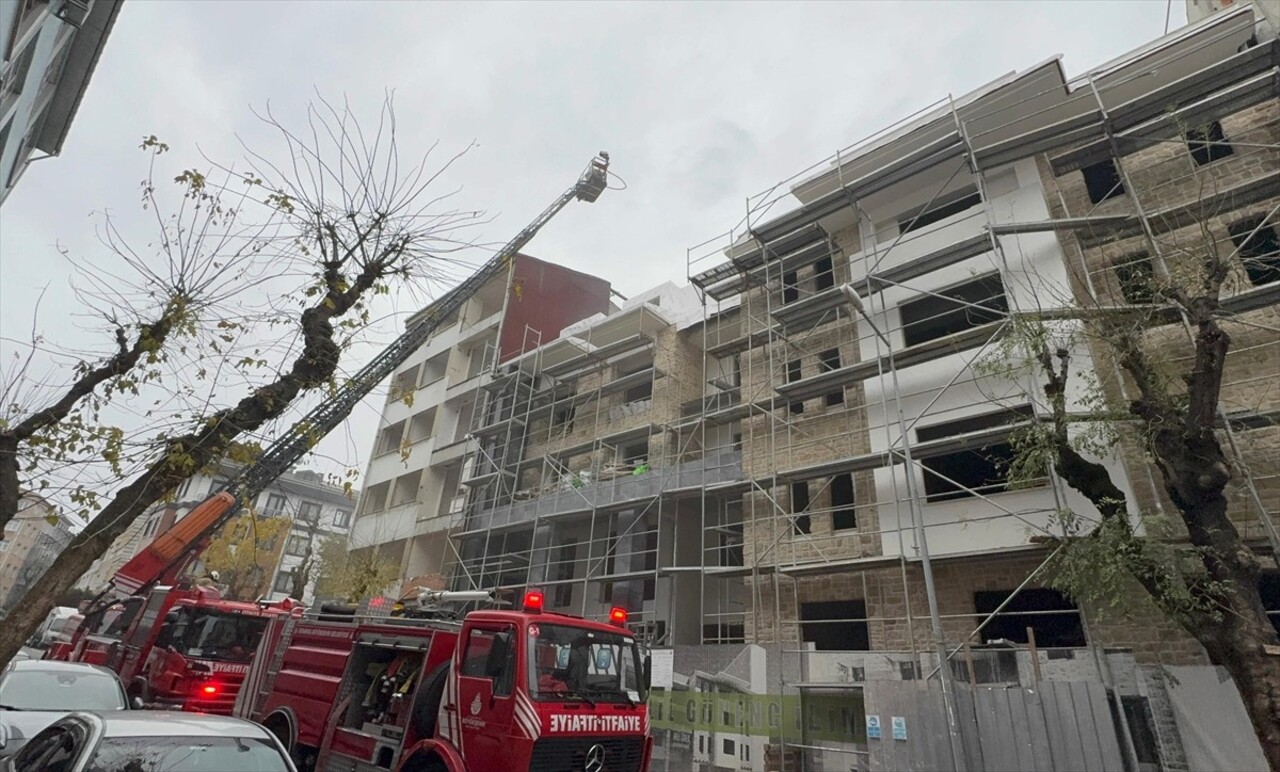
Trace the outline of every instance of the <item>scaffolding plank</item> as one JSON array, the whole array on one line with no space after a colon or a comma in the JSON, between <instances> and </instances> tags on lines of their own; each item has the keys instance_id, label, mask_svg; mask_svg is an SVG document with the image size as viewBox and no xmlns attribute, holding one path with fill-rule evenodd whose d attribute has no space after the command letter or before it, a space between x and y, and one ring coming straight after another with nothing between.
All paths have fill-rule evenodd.
<instances>
[{"instance_id":1,"label":"scaffolding plank","mask_svg":"<svg viewBox=\"0 0 1280 772\"><path fill-rule=\"evenodd\" d=\"M518 415L514 415L508 418L474 428L470 433L477 437L490 437L499 435L510 428L526 426L523 416Z\"/></svg>"},{"instance_id":2,"label":"scaffolding plank","mask_svg":"<svg viewBox=\"0 0 1280 772\"><path fill-rule=\"evenodd\" d=\"M707 349L706 353L713 357L724 357L763 345L769 340L773 332L771 328L765 328L743 336L730 340Z\"/></svg>"},{"instance_id":3,"label":"scaffolding plank","mask_svg":"<svg viewBox=\"0 0 1280 772\"><path fill-rule=\"evenodd\" d=\"M721 300L735 295L752 286L765 286L767 276L767 268L780 274L810 265L827 256L833 256L837 250L828 239L822 238L820 240L784 255L779 260L780 265L774 266L768 263L761 263L750 268L739 271L734 275L708 287L706 291L711 297Z\"/></svg>"},{"instance_id":4,"label":"scaffolding plank","mask_svg":"<svg viewBox=\"0 0 1280 772\"><path fill-rule=\"evenodd\" d=\"M771 315L781 323L786 332L795 332L810 329L825 320L832 321L842 315L847 316L847 312L842 312L848 305L840 286L834 286L808 297L791 302L772 310Z\"/></svg>"},{"instance_id":5,"label":"scaffolding plank","mask_svg":"<svg viewBox=\"0 0 1280 772\"><path fill-rule=\"evenodd\" d=\"M1266 44L1252 47L1165 86L1146 93L1108 110L1112 131L1118 135L1145 136L1145 131L1158 126L1170 118L1170 112L1200 102L1214 104L1212 100L1222 92L1231 92L1260 74L1266 76L1268 70L1280 64L1280 48L1275 40ZM1109 157L1111 150L1106 136L1101 136L1093 142L1051 159L1050 164L1054 174L1058 176L1086 167ZM1256 98L1256 103L1268 97L1264 92L1250 92L1246 90L1247 98ZM1205 110L1204 115L1215 119L1229 113ZM1225 106L1238 100L1228 97L1220 103ZM1135 152L1136 148L1121 152Z\"/></svg>"},{"instance_id":6,"label":"scaffolding plank","mask_svg":"<svg viewBox=\"0 0 1280 772\"><path fill-rule=\"evenodd\" d=\"M461 484L470 487L481 487L501 477L512 479L515 477L514 473L507 469L495 469L495 470L481 474L471 476L461 481Z\"/></svg>"},{"instance_id":7,"label":"scaffolding plank","mask_svg":"<svg viewBox=\"0 0 1280 772\"><path fill-rule=\"evenodd\" d=\"M989 226L991 232L997 235L1005 235L1053 231L1058 232L1067 232L1105 230L1110 234L1117 229L1134 229L1141 230L1141 223L1135 215L1098 215L1100 216L1071 217L1034 221L995 223Z\"/></svg>"},{"instance_id":8,"label":"scaffolding plank","mask_svg":"<svg viewBox=\"0 0 1280 772\"><path fill-rule=\"evenodd\" d=\"M851 200L870 195L950 160L961 160L965 158L964 145L958 129L949 132L913 152L898 156L884 165L831 191L790 212L753 229L753 234L767 242L805 226L814 224L848 206ZM835 176L834 170L827 175Z\"/></svg>"},{"instance_id":9,"label":"scaffolding plank","mask_svg":"<svg viewBox=\"0 0 1280 772\"><path fill-rule=\"evenodd\" d=\"M585 371L603 364L609 359L641 348L652 344L652 338L642 333L636 334L602 346L590 347L572 358L558 364L544 368L542 374L557 377L571 377L580 375Z\"/></svg>"}]
</instances>

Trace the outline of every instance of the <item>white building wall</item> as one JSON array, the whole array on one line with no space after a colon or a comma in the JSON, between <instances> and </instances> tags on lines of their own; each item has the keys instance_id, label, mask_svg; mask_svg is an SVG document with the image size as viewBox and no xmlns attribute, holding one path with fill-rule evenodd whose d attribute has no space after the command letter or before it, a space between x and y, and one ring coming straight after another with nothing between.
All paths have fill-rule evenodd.
<instances>
[{"instance_id":1,"label":"white building wall","mask_svg":"<svg viewBox=\"0 0 1280 772\"><path fill-rule=\"evenodd\" d=\"M867 301L868 318L858 323L863 360L889 353L871 325L887 335L895 352L906 348L899 309L902 304L988 273L999 272L1011 310L1062 307L1071 297L1066 260L1052 231L1001 237L1003 255L990 251L885 289ZM1030 537L1048 527L1053 513L1065 504L1084 512L1093 511L1084 499L1068 489L1062 502L1048 486L920 504L931 552L936 555L968 553L1027 544ZM1025 394L1041 395L1040 385L1029 378L1023 386L995 377L977 377L971 366L993 351L994 345L975 347L897 371L897 388L910 442L917 445L914 429L1025 403ZM874 202L864 220L864 250L850 256L855 278L863 275L871 264L883 271L985 232L988 216L980 205L910 233L897 244L897 224L875 226L873 220L885 220L924 204L940 188L923 185L912 194ZM1029 222L1050 219L1034 160L1029 159L987 174L991 216L996 222ZM908 556L917 556L905 464L875 470L876 498L880 503L881 528L905 528L903 548ZM872 451L902 450L893 377L889 372L865 382ZM1073 369L1078 376L1069 381L1068 410L1082 409L1086 375L1094 370L1087 350L1074 353ZM1116 458L1106 463L1127 493L1127 479ZM918 469L912 473L917 495L923 496L925 473ZM885 555L899 555L898 539L884 539ZM971 182L962 175L943 192L958 190Z\"/></svg>"}]
</instances>

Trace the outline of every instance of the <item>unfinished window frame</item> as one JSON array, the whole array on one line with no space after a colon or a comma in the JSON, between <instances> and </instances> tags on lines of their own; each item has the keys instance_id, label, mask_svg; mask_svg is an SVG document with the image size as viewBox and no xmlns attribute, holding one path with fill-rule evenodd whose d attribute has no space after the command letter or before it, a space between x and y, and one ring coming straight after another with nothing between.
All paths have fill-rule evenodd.
<instances>
[{"instance_id":1,"label":"unfinished window frame","mask_svg":"<svg viewBox=\"0 0 1280 772\"><path fill-rule=\"evenodd\" d=\"M791 524L793 536L806 535L812 533L812 525L811 516L808 511L811 505L812 501L807 480L792 481L789 486L791 506Z\"/></svg>"},{"instance_id":2,"label":"unfinished window frame","mask_svg":"<svg viewBox=\"0 0 1280 772\"><path fill-rule=\"evenodd\" d=\"M1092 204L1097 205L1109 199L1125 195L1126 191L1115 159L1108 158L1080 169L1089 199Z\"/></svg>"},{"instance_id":3,"label":"unfinished window frame","mask_svg":"<svg viewBox=\"0 0 1280 772\"><path fill-rule=\"evenodd\" d=\"M799 602L797 611L801 641L805 643L813 643L815 651L871 651L870 630L865 599L851 598L849 599Z\"/></svg>"},{"instance_id":4,"label":"unfinished window frame","mask_svg":"<svg viewBox=\"0 0 1280 772\"><path fill-rule=\"evenodd\" d=\"M819 352L819 373L839 370L842 366L839 346ZM826 407L831 407L844 404L845 400L844 388L840 388L823 396Z\"/></svg>"},{"instance_id":5,"label":"unfinished window frame","mask_svg":"<svg viewBox=\"0 0 1280 772\"><path fill-rule=\"evenodd\" d=\"M1066 594L1053 588L1035 587L1021 589L1015 595L1013 589L974 589L973 596L975 614L980 618L991 617L984 628L984 640L1002 639L1026 645L1029 641L1026 630L1029 626L1035 630L1037 646L1042 649L1055 648L1082 648L1088 645L1079 608ZM1074 626L1069 623L1059 629L1050 629L1050 625L1057 627L1064 620L1074 619ZM1000 613L993 613L1011 594L1012 598Z\"/></svg>"},{"instance_id":6,"label":"unfinished window frame","mask_svg":"<svg viewBox=\"0 0 1280 772\"><path fill-rule=\"evenodd\" d=\"M831 501L831 522L833 531L854 530L858 528L856 505L856 486L852 473L846 472L832 477L829 486Z\"/></svg>"},{"instance_id":7,"label":"unfinished window frame","mask_svg":"<svg viewBox=\"0 0 1280 772\"><path fill-rule=\"evenodd\" d=\"M786 383L791 383L803 379L803 360L800 358L786 362ZM793 401L788 404L788 413L795 415L799 415L804 413L804 401Z\"/></svg>"},{"instance_id":8,"label":"unfinished window frame","mask_svg":"<svg viewBox=\"0 0 1280 772\"><path fill-rule=\"evenodd\" d=\"M922 229L979 205L982 203L981 193L975 185L969 185L950 194L938 197L932 204L910 210L896 218L900 235Z\"/></svg>"},{"instance_id":9,"label":"unfinished window frame","mask_svg":"<svg viewBox=\"0 0 1280 772\"><path fill-rule=\"evenodd\" d=\"M1203 127L1187 130L1185 140L1189 153L1198 166L1205 166L1234 155L1234 149L1227 139L1220 121L1216 120Z\"/></svg>"},{"instance_id":10,"label":"unfinished window frame","mask_svg":"<svg viewBox=\"0 0 1280 772\"><path fill-rule=\"evenodd\" d=\"M781 300L783 305L789 304L799 300L799 282L798 271L792 270L783 273L782 281Z\"/></svg>"},{"instance_id":11,"label":"unfinished window frame","mask_svg":"<svg viewBox=\"0 0 1280 772\"><path fill-rule=\"evenodd\" d=\"M996 271L971 278L938 290L934 293L898 304L899 323L904 345L908 347L920 345L1006 318L1009 308L1008 294L1001 275ZM970 287L977 289L977 297L970 297Z\"/></svg>"},{"instance_id":12,"label":"unfinished window frame","mask_svg":"<svg viewBox=\"0 0 1280 772\"><path fill-rule=\"evenodd\" d=\"M1265 216L1258 215L1245 218L1227 225L1230 239L1242 264L1248 280L1252 286L1259 287L1280 281L1280 233L1274 223L1268 223Z\"/></svg>"},{"instance_id":13,"label":"unfinished window frame","mask_svg":"<svg viewBox=\"0 0 1280 772\"><path fill-rule=\"evenodd\" d=\"M1143 250L1120 257L1112 264L1121 293L1126 303L1132 305L1145 305L1156 301L1156 285L1155 267L1150 255Z\"/></svg>"},{"instance_id":14,"label":"unfinished window frame","mask_svg":"<svg viewBox=\"0 0 1280 772\"><path fill-rule=\"evenodd\" d=\"M924 469L925 502L930 504L978 496L989 496L1009 491L1008 466L1016 455L1011 443L1007 440L978 448L966 447L954 452L920 458L919 463ZM998 426L1020 423L1033 416L1030 404L1012 407L916 427L916 442L920 444L981 431ZM947 464L964 463L974 464L985 463L991 471L998 475L996 480L976 483ZM970 456L978 456L979 462L971 461Z\"/></svg>"}]
</instances>

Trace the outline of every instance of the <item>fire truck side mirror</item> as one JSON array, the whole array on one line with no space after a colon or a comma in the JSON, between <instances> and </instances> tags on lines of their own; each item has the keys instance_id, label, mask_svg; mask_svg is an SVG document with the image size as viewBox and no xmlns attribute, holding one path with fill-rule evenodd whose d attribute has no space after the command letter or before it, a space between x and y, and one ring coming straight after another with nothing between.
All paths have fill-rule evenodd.
<instances>
[{"instance_id":1,"label":"fire truck side mirror","mask_svg":"<svg viewBox=\"0 0 1280 772\"><path fill-rule=\"evenodd\" d=\"M651 686L651 653L646 649L644 654L642 666L642 679L644 690L647 694L650 690Z\"/></svg>"},{"instance_id":2,"label":"fire truck side mirror","mask_svg":"<svg viewBox=\"0 0 1280 772\"><path fill-rule=\"evenodd\" d=\"M141 710L145 708L145 704L140 696L134 696L130 702L132 709L137 710Z\"/></svg>"}]
</instances>

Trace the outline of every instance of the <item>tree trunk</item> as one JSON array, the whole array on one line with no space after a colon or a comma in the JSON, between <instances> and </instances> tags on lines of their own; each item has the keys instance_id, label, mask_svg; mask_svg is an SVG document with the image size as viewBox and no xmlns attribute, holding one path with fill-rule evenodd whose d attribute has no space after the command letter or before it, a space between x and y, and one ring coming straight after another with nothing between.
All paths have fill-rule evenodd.
<instances>
[{"instance_id":1,"label":"tree trunk","mask_svg":"<svg viewBox=\"0 0 1280 772\"><path fill-rule=\"evenodd\" d=\"M65 589L71 587L92 565L99 555L103 554L118 534L117 529L111 528L98 531L90 527L81 532L42 575L37 586L30 589L20 603L13 608L0 627L0 666L10 661L20 650L26 640L45 618Z\"/></svg>"}]
</instances>

